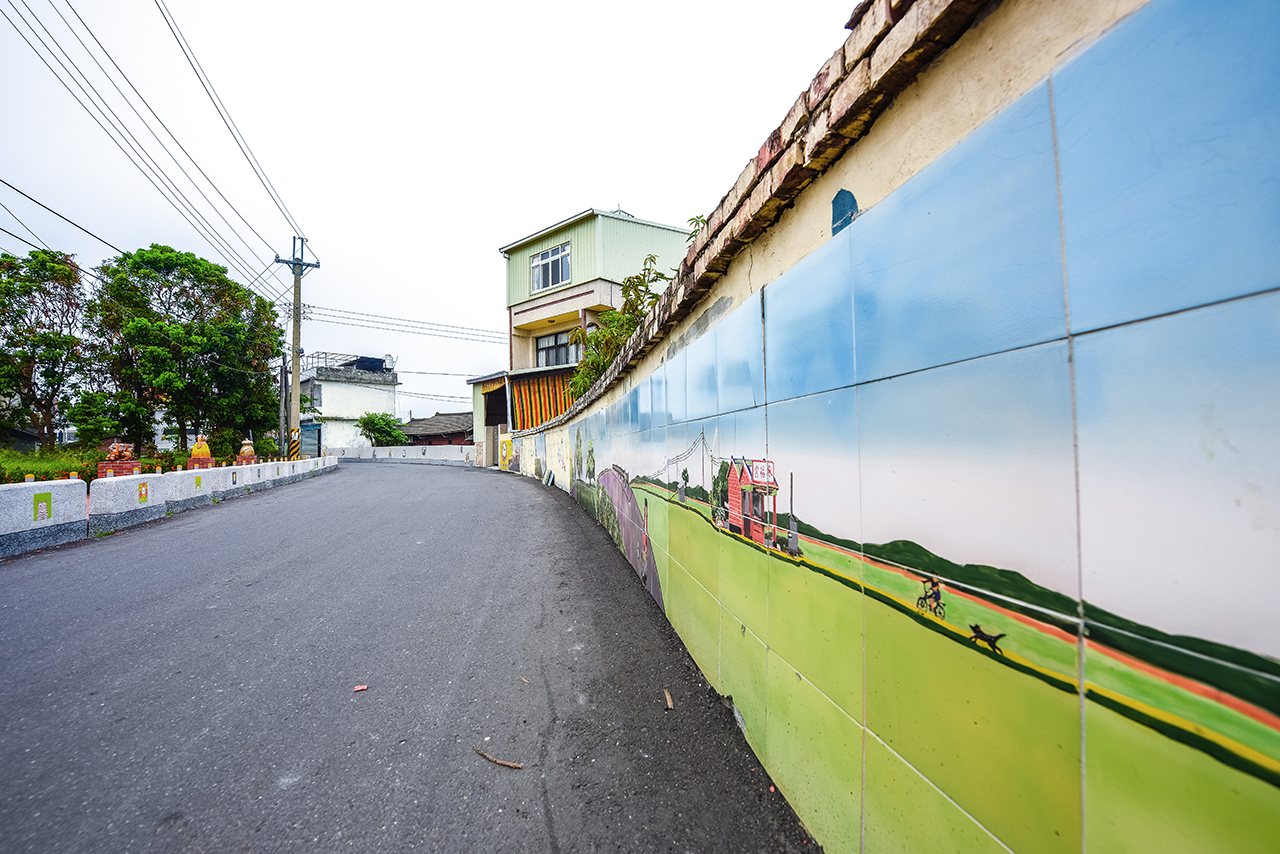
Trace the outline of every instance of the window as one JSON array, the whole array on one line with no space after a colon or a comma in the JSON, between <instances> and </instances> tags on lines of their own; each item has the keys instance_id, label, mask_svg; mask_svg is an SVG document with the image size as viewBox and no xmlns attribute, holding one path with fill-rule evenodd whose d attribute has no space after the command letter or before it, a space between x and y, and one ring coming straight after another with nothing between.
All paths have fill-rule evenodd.
<instances>
[{"instance_id":1,"label":"window","mask_svg":"<svg viewBox=\"0 0 1280 854\"><path fill-rule=\"evenodd\" d=\"M579 358L579 346L570 342L568 332L562 332L536 338L537 359L536 363L538 367L545 367L575 364Z\"/></svg>"},{"instance_id":2,"label":"window","mask_svg":"<svg viewBox=\"0 0 1280 854\"><path fill-rule=\"evenodd\" d=\"M570 281L570 245L568 242L531 257L531 292L566 284Z\"/></svg>"}]
</instances>

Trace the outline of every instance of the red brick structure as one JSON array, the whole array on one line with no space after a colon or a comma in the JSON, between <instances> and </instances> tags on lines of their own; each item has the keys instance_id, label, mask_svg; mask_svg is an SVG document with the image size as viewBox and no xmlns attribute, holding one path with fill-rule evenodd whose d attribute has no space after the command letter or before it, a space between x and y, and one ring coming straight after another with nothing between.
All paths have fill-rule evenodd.
<instances>
[{"instance_id":1,"label":"red brick structure","mask_svg":"<svg viewBox=\"0 0 1280 854\"><path fill-rule=\"evenodd\" d=\"M97 477L101 478L109 476L127 476L142 473L142 463L138 460L125 460L121 461L103 461L98 464Z\"/></svg>"}]
</instances>

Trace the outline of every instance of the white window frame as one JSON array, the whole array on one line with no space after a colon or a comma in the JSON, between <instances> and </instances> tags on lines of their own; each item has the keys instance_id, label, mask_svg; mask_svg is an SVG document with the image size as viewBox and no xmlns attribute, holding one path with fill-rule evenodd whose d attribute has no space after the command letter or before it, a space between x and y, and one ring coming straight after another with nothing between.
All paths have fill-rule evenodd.
<instances>
[{"instance_id":1,"label":"white window frame","mask_svg":"<svg viewBox=\"0 0 1280 854\"><path fill-rule=\"evenodd\" d=\"M535 293L569 284L571 279L570 241L530 256L530 292Z\"/></svg>"},{"instance_id":2,"label":"white window frame","mask_svg":"<svg viewBox=\"0 0 1280 854\"><path fill-rule=\"evenodd\" d=\"M535 358L535 366L540 367L556 367L576 364L580 360L579 345L568 341L569 329L534 338ZM563 354L568 361L549 363L547 359L549 354L553 358ZM540 342L544 342L548 338L553 340L546 346L540 346Z\"/></svg>"}]
</instances>

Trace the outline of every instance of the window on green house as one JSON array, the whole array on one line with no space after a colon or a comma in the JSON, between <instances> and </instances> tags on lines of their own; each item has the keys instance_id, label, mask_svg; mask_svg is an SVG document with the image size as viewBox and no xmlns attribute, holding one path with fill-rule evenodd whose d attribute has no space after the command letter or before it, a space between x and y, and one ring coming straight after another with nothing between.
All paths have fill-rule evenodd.
<instances>
[{"instance_id":1,"label":"window on green house","mask_svg":"<svg viewBox=\"0 0 1280 854\"><path fill-rule=\"evenodd\" d=\"M568 242L531 257L531 291L537 291L568 283L570 279L570 244Z\"/></svg>"},{"instance_id":2,"label":"window on green house","mask_svg":"<svg viewBox=\"0 0 1280 854\"><path fill-rule=\"evenodd\" d=\"M579 347L575 344L569 342L569 332L563 332L536 338L537 360L537 367L545 367L575 364L579 358Z\"/></svg>"}]
</instances>

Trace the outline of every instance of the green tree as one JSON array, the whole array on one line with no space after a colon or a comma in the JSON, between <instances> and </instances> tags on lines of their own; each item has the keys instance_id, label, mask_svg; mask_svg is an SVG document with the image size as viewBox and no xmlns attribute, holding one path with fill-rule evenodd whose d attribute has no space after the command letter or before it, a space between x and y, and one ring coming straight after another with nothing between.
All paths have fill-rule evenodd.
<instances>
[{"instance_id":1,"label":"green tree","mask_svg":"<svg viewBox=\"0 0 1280 854\"><path fill-rule=\"evenodd\" d=\"M0 396L15 403L8 413L11 419L29 422L43 448L50 448L56 443L56 428L67 424L66 415L87 363L81 335L87 300L78 269L71 255L40 249L31 251L25 260L4 253L0 258Z\"/></svg>"},{"instance_id":2,"label":"green tree","mask_svg":"<svg viewBox=\"0 0 1280 854\"><path fill-rule=\"evenodd\" d=\"M570 333L570 340L580 346L582 351L577 368L569 382L569 390L575 399L582 397L608 369L632 334L658 299L660 295L653 290L653 286L669 280L670 276L658 270L656 255L650 254L645 259L640 273L624 279L622 285L623 304L618 310L602 312L598 318L598 325L588 332L579 327Z\"/></svg>"},{"instance_id":3,"label":"green tree","mask_svg":"<svg viewBox=\"0 0 1280 854\"><path fill-rule=\"evenodd\" d=\"M713 477L711 496L713 506L727 511L728 503L728 483L729 465L728 461L722 461L717 474Z\"/></svg>"},{"instance_id":4,"label":"green tree","mask_svg":"<svg viewBox=\"0 0 1280 854\"><path fill-rule=\"evenodd\" d=\"M593 442L589 440L586 462L586 475L589 482L595 482L595 465L596 467L594 452Z\"/></svg>"},{"instance_id":5,"label":"green tree","mask_svg":"<svg viewBox=\"0 0 1280 854\"><path fill-rule=\"evenodd\" d=\"M357 430L376 447L409 445L408 439L400 429L400 424L394 415L386 413L365 412L356 422Z\"/></svg>"},{"instance_id":6,"label":"green tree","mask_svg":"<svg viewBox=\"0 0 1280 854\"><path fill-rule=\"evenodd\" d=\"M107 375L111 404L122 428L134 442L145 442L161 409L185 451L188 432L209 433L225 429L239 437L271 429L277 420L278 399L270 363L281 350L282 334L271 304L230 279L225 268L191 254L157 244L107 260L99 270L102 282L93 299L89 315L101 364Z\"/></svg>"},{"instance_id":7,"label":"green tree","mask_svg":"<svg viewBox=\"0 0 1280 854\"><path fill-rule=\"evenodd\" d=\"M96 446L119 430L119 417L112 397L108 392L84 390L68 410L67 419L77 430L77 441L82 448Z\"/></svg>"}]
</instances>

